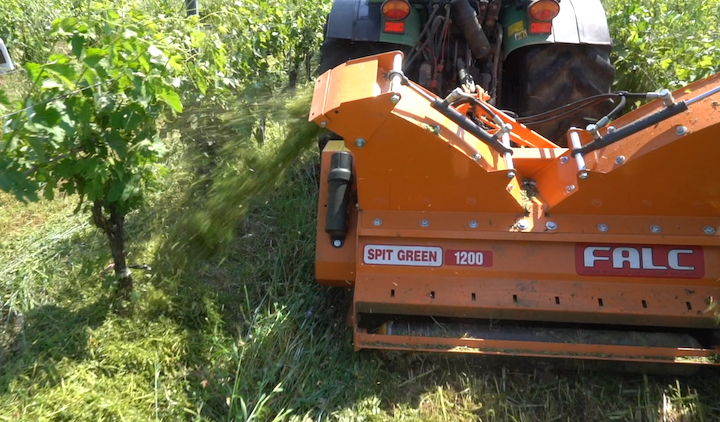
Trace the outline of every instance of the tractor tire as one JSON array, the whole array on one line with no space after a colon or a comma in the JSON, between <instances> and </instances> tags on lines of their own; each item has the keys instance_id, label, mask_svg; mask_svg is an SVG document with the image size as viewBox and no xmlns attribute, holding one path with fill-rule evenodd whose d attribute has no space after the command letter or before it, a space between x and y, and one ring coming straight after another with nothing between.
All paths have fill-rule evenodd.
<instances>
[{"instance_id":1,"label":"tractor tire","mask_svg":"<svg viewBox=\"0 0 720 422\"><path fill-rule=\"evenodd\" d=\"M609 47L590 45L558 44L545 44L526 47L513 52L504 63L502 95L501 102L502 107L512 110L521 118L545 112L591 96L610 92L615 76L615 71L609 56L611 51ZM572 114L560 119L526 126L562 147L568 147L567 132L570 127L586 128L588 124L594 123L612 110L614 103L610 100L606 100L589 107L583 108Z\"/></svg>"},{"instance_id":2,"label":"tractor tire","mask_svg":"<svg viewBox=\"0 0 720 422\"><path fill-rule=\"evenodd\" d=\"M353 41L348 39L326 38L321 47L320 54L320 58L319 75L350 60L396 50L401 50L407 54L409 47L402 45L378 42ZM317 142L320 154L329 140L339 140L343 139L333 132L320 137Z\"/></svg>"}]
</instances>

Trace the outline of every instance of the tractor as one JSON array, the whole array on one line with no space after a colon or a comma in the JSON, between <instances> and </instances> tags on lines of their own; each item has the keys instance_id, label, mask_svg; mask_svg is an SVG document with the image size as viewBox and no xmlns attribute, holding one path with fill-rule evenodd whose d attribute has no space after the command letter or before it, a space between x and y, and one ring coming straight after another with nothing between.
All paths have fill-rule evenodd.
<instances>
[{"instance_id":1,"label":"tractor","mask_svg":"<svg viewBox=\"0 0 720 422\"><path fill-rule=\"evenodd\" d=\"M565 133L569 126L584 127L599 120L613 108L612 99L601 95L610 93L614 79L614 69L610 59L612 42L604 10L600 0L455 0L429 1L388 0L335 0L327 20L320 67L322 73L352 59L394 50L404 51L403 71L411 80L443 97L460 85L466 87L472 92L479 86L489 97L488 103L506 110L533 130L547 138L566 146ZM561 116L533 116L588 98L593 98L583 108Z\"/></svg>"}]
</instances>

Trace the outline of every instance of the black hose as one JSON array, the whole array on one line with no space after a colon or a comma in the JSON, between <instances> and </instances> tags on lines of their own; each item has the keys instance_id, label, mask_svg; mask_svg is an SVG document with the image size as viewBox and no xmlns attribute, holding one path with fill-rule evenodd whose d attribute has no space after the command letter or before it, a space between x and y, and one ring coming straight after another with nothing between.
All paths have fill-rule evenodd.
<instances>
[{"instance_id":1,"label":"black hose","mask_svg":"<svg viewBox=\"0 0 720 422\"><path fill-rule=\"evenodd\" d=\"M545 112L534 115L518 118L517 121L528 126L544 123L562 118L581 109L594 105L599 102L607 99L620 97L623 98L646 98L648 94L640 93L631 93L623 91L619 92L600 94L585 98ZM622 109L625 104L621 100L622 107L616 107L611 113L611 117Z\"/></svg>"},{"instance_id":2,"label":"black hose","mask_svg":"<svg viewBox=\"0 0 720 422\"><path fill-rule=\"evenodd\" d=\"M512 154L512 149L508 148L499 141L497 136L490 134L464 115L453 108L446 102L440 99L436 99L431 102L431 106L457 124L466 131L473 135L490 147L496 151L502 154L508 153Z\"/></svg>"},{"instance_id":3,"label":"black hose","mask_svg":"<svg viewBox=\"0 0 720 422\"><path fill-rule=\"evenodd\" d=\"M474 97L468 96L466 97L462 97L461 99L454 102L449 105L456 108L458 106L470 102L479 107L489 115L494 121L497 117L496 113L492 110L484 103L480 101Z\"/></svg>"},{"instance_id":4,"label":"black hose","mask_svg":"<svg viewBox=\"0 0 720 422\"><path fill-rule=\"evenodd\" d=\"M572 150L572 154L586 154L607 146L619 141L642 130L655 125L669 118L688 110L688 106L684 100L666 107L652 114L642 118L610 133L578 148Z\"/></svg>"},{"instance_id":5,"label":"black hose","mask_svg":"<svg viewBox=\"0 0 720 422\"><path fill-rule=\"evenodd\" d=\"M491 53L491 47L489 41L477 19L477 14L470 4L468 0L452 0L451 4L453 20L462 30L466 41L469 47L476 59L483 59Z\"/></svg>"}]
</instances>

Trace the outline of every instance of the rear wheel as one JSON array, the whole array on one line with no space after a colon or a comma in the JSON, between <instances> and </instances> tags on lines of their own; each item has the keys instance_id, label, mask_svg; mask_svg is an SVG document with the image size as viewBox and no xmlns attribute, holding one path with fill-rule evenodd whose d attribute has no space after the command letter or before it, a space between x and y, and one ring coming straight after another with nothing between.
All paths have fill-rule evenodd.
<instances>
[{"instance_id":1,"label":"rear wheel","mask_svg":"<svg viewBox=\"0 0 720 422\"><path fill-rule=\"evenodd\" d=\"M610 92L614 80L615 72L609 57L611 47L590 45L557 44L527 46L510 54L504 65L502 107L510 109L522 117L542 113L591 96ZM561 146L566 147L568 143L566 134L568 129L573 126L585 129L588 124L593 123L611 111L614 105L612 101L606 100L589 107L584 108L566 117L556 120L526 126Z\"/></svg>"}]
</instances>

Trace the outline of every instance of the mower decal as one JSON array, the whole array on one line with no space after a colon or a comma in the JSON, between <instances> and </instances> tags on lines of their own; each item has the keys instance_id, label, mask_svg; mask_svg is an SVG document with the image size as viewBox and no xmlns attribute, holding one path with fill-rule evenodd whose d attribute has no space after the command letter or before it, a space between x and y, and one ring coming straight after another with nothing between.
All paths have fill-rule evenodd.
<instances>
[{"instance_id":1,"label":"mower decal","mask_svg":"<svg viewBox=\"0 0 720 422\"><path fill-rule=\"evenodd\" d=\"M413 246L389 245L365 245L363 255L363 260L364 264L381 265L419 266L430 267L437 267L442 266L443 258L443 250L439 247Z\"/></svg>"},{"instance_id":2,"label":"mower decal","mask_svg":"<svg viewBox=\"0 0 720 422\"><path fill-rule=\"evenodd\" d=\"M454 250L450 249L445 251L444 256L446 265L459 266L467 266L492 267L493 259L492 251L464 250Z\"/></svg>"},{"instance_id":3,"label":"mower decal","mask_svg":"<svg viewBox=\"0 0 720 422\"><path fill-rule=\"evenodd\" d=\"M579 275L600 276L645 277L695 279L702 278L705 274L704 256L703 249L697 246L645 245L593 244L580 243L575 246L576 271Z\"/></svg>"}]
</instances>

